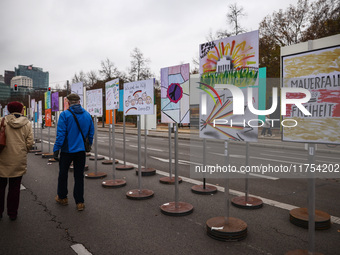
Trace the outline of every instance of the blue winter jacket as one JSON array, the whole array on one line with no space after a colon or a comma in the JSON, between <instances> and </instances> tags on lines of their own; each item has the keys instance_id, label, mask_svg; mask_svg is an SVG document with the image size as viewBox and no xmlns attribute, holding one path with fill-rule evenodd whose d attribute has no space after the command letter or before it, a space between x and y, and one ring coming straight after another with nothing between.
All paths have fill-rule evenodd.
<instances>
[{"instance_id":1,"label":"blue winter jacket","mask_svg":"<svg viewBox=\"0 0 340 255\"><path fill-rule=\"evenodd\" d=\"M81 151L85 151L84 141L72 113L67 110L61 113L58 121L57 130L57 135L53 150L54 152L61 149L61 152L71 153L75 153ZM92 119L90 114L78 104L70 106L70 110L74 113L77 118L83 134L85 138L88 137L91 146L93 142L94 131L94 127Z\"/></svg>"}]
</instances>

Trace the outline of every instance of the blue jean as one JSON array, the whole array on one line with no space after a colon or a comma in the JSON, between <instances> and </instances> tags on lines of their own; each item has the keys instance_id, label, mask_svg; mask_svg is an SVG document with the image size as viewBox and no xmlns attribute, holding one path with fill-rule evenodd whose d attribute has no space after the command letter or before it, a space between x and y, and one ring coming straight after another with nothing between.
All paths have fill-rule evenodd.
<instances>
[{"instance_id":1,"label":"blue jean","mask_svg":"<svg viewBox=\"0 0 340 255\"><path fill-rule=\"evenodd\" d=\"M58 188L57 193L60 199L67 198L68 190L68 173L71 162L73 161L74 172L74 183L73 196L76 204L80 203L84 203L84 171L86 159L86 155L84 151L74 153L67 153L61 152L60 156L59 167Z\"/></svg>"}]
</instances>

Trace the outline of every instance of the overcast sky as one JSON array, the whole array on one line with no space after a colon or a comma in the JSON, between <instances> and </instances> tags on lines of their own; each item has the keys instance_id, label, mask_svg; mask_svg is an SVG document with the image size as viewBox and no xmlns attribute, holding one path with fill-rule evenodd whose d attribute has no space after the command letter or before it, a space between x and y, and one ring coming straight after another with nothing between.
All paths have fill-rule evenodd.
<instances>
[{"instance_id":1,"label":"overcast sky","mask_svg":"<svg viewBox=\"0 0 340 255\"><path fill-rule=\"evenodd\" d=\"M193 67L192 61L193 57L197 57L199 44L204 43L211 29L214 33L219 29L231 29L226 20L229 5L237 1L219 0L110 0L98 0L0 0L0 74L4 75L4 70L12 70L20 64L41 67L50 74L50 83L53 87L58 82L62 85L80 71L88 72L92 70L99 71L101 60L108 58L122 71L126 72L130 64L130 53L137 46L151 61L150 66L157 79L160 75L160 68L188 62ZM248 31L257 30L264 17L280 9L284 10L291 4L296 5L297 0L238 0L237 5L243 7L247 16L242 18L241 25Z\"/></svg>"}]
</instances>

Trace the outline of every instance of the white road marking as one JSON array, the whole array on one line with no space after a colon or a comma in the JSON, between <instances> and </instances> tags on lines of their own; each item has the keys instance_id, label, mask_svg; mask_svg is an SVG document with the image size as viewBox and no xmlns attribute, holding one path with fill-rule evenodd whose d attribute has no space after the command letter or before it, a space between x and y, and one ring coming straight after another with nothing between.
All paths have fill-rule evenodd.
<instances>
[{"instance_id":1,"label":"white road marking","mask_svg":"<svg viewBox=\"0 0 340 255\"><path fill-rule=\"evenodd\" d=\"M231 154L230 153L229 157L236 158L245 158L245 155ZM208 152L210 154L212 154L220 156L225 156L225 154Z\"/></svg>"},{"instance_id":2,"label":"white road marking","mask_svg":"<svg viewBox=\"0 0 340 255\"><path fill-rule=\"evenodd\" d=\"M203 164L199 163L183 160L178 160L178 163L184 165L188 165L193 164L197 165L201 165ZM169 163L169 159L160 158L158 157L151 156L149 157L160 161L165 163ZM175 161L176 160L172 159L172 163L175 163Z\"/></svg>"},{"instance_id":3,"label":"white road marking","mask_svg":"<svg viewBox=\"0 0 340 255\"><path fill-rule=\"evenodd\" d=\"M290 157L290 159L301 160L305 160L307 159L307 155L306 154L305 158L300 158L289 156L283 155L279 155L264 153L260 153L261 155L266 156L273 157L277 157L289 159Z\"/></svg>"},{"instance_id":4,"label":"white road marking","mask_svg":"<svg viewBox=\"0 0 340 255\"><path fill-rule=\"evenodd\" d=\"M286 161L282 160L278 160L266 158L258 157L250 156L251 159L258 159L268 161L274 162L285 163L290 164L294 164L299 165L304 163L298 162Z\"/></svg>"},{"instance_id":5,"label":"white road marking","mask_svg":"<svg viewBox=\"0 0 340 255\"><path fill-rule=\"evenodd\" d=\"M165 152L165 151L160 149L152 148L148 147L150 148L146 148L149 150L161 152ZM136 145L129 145L129 146L134 148L138 148L138 146ZM144 147L142 147L140 148L144 150Z\"/></svg>"},{"instance_id":6,"label":"white road marking","mask_svg":"<svg viewBox=\"0 0 340 255\"><path fill-rule=\"evenodd\" d=\"M81 244L74 244L76 245L72 245L71 248L79 255L92 255L92 253L91 253Z\"/></svg>"}]
</instances>

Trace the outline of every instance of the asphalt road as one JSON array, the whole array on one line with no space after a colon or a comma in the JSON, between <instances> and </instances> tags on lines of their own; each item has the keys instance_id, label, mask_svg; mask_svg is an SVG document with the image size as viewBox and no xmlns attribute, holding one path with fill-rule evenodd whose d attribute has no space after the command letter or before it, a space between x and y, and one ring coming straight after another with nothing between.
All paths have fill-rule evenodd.
<instances>
[{"instance_id":1,"label":"asphalt road","mask_svg":"<svg viewBox=\"0 0 340 255\"><path fill-rule=\"evenodd\" d=\"M178 174L184 178L184 182L179 185L179 200L192 204L195 212L187 216L179 217L164 216L158 207L165 203L174 201L174 186L159 183L159 178L168 173L169 165L168 139L164 137L148 137L147 142L148 153L147 166L158 169L158 175L142 178L142 187L153 190L155 194L152 199L141 201L128 200L125 195L129 190L138 188L138 179L133 171L116 171L117 178L124 178L127 182L127 186L117 189L106 189L101 186L102 180L85 180L85 212L76 212L72 197L73 180L71 171L69 177L69 206L59 206L54 200L58 173L58 164L49 164L46 159L30 154L28 160L28 171L24 178L18 220L12 223L6 216L0 221L0 254L89 254L80 249L85 249L92 254L283 254L290 250L308 248L308 231L291 224L289 220L289 207L307 207L307 179L263 178L249 179L249 190L251 194L263 198L265 202L263 208L256 210L244 210L230 206L230 215L244 220L248 226L248 235L244 241L227 243L214 240L206 235L205 223L209 218L226 215L225 204L226 193L220 192L214 195L204 196L193 194L190 190L194 183L202 180L191 178L190 165L194 159L190 155L190 143L188 139L179 139L179 165ZM325 254L337 254L339 250L340 222L340 205L338 197L340 189L339 179L316 179L316 208L335 216L330 230L316 231L316 250ZM249 149L250 165L260 164L267 161L273 164L280 164L284 161L303 163L307 162L306 150L289 150L278 147L261 147L251 144ZM137 135L128 134L126 138L126 161L137 165ZM245 145L229 144L230 163L237 165L245 164ZM98 154L108 156L108 132L98 132ZM245 182L244 178L229 180L231 198L244 191ZM329 162L339 163L339 154L322 152L317 152L316 163ZM208 161L223 161L222 149L208 143L207 147L209 151ZM116 159L123 160L123 144L122 133L116 132ZM98 160L97 169L108 174L107 179L112 179L112 166L102 164ZM221 191L225 185L225 180L208 178L207 182L218 186ZM95 162L88 160L89 172L93 171ZM44 129L44 141L47 141L47 129ZM48 144L44 142L44 151L48 151ZM273 141L273 144L280 144L280 141ZM51 138L55 130L51 129ZM145 160L142 153L142 165Z\"/></svg>"}]
</instances>

